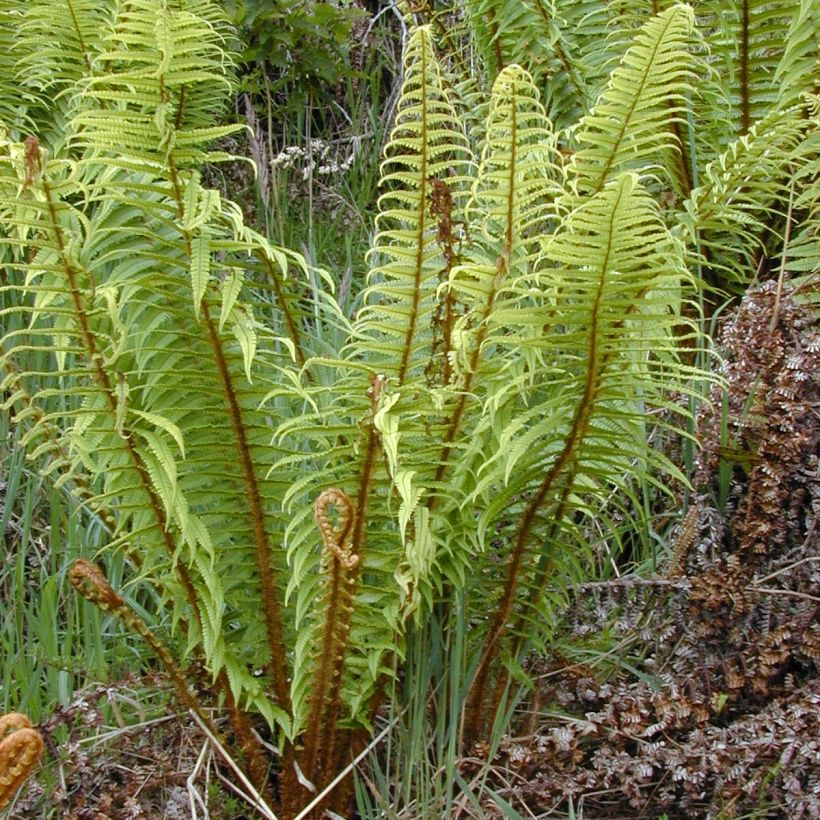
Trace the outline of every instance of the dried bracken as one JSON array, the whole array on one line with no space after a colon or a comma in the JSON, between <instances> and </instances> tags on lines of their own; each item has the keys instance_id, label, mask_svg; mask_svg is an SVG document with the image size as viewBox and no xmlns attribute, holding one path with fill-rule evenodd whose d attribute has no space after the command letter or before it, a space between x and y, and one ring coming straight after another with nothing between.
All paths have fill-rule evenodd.
<instances>
[{"instance_id":1,"label":"dried bracken","mask_svg":"<svg viewBox=\"0 0 820 820\"><path fill-rule=\"evenodd\" d=\"M498 793L539 813L566 807L568 799L594 817L670 814L674 816L734 817L756 810L760 816L820 817L820 553L816 531L820 514L820 479L818 475L820 339L813 314L787 296L777 305L774 283L750 291L722 335L723 378L698 420L703 446L696 469L697 491L662 576L591 583L579 587L566 621L576 642L607 631L619 637L630 668L640 669L641 677L622 675L601 683L594 670L556 657L533 671L542 680L537 703L552 703L551 716L528 737L504 740L494 763L517 774Z\"/></svg>"}]
</instances>

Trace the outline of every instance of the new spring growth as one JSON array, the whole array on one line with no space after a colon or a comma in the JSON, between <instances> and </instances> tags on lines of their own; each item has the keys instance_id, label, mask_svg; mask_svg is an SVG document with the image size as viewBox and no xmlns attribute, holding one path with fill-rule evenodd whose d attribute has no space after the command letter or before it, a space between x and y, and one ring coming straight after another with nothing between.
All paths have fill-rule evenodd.
<instances>
[{"instance_id":1,"label":"new spring growth","mask_svg":"<svg viewBox=\"0 0 820 820\"><path fill-rule=\"evenodd\" d=\"M98 606L104 611L114 611L121 610L126 602L113 589L107 581L102 571L93 563L84 559L79 559L73 565L69 573L70 582L75 589L82 597Z\"/></svg>"},{"instance_id":2,"label":"new spring growth","mask_svg":"<svg viewBox=\"0 0 820 820\"><path fill-rule=\"evenodd\" d=\"M32 728L31 722L24 714L11 713L0 717L0 810L5 807L20 786L33 771L43 751L43 740L39 732Z\"/></svg>"},{"instance_id":3,"label":"new spring growth","mask_svg":"<svg viewBox=\"0 0 820 820\"><path fill-rule=\"evenodd\" d=\"M344 492L336 488L328 488L319 495L314 504L314 514L326 551L334 556L347 571L356 567L360 556L353 554L350 539L353 530L354 510L352 502ZM330 519L335 514L335 525Z\"/></svg>"}]
</instances>

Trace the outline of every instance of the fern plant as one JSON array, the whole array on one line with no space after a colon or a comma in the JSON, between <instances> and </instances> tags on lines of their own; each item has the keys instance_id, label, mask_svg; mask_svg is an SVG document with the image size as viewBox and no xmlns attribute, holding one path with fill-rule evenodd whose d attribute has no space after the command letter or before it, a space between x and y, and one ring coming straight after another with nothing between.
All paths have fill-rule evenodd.
<instances>
[{"instance_id":1,"label":"fern plant","mask_svg":"<svg viewBox=\"0 0 820 820\"><path fill-rule=\"evenodd\" d=\"M79 592L107 606L147 638L187 706L197 711L189 683L206 686L225 711L255 787L283 818L297 815L306 803L344 811L349 790L326 793L363 742L403 662L407 629L433 613L443 625L455 600L468 631L464 748L480 738L527 652L549 641L550 616L568 585L590 568L589 527L615 501L618 514L632 515L635 478L665 490L664 476L686 479L650 442L652 427L681 432L688 418L673 397L688 393L697 371L678 355L696 336L693 300L706 267L741 272L771 214L789 197L786 169L804 181L787 219L812 260L809 214L816 205L816 108L784 91L760 126L752 126L702 171L685 135L691 129L698 82L711 71L691 8L676 4L645 20L631 39L612 35L618 61L576 101L585 115L569 130L543 106L541 91L526 68L504 63L493 83L479 140L466 125L427 26L415 28L406 45L402 91L381 171L383 191L362 309L348 322L335 301L331 276L314 271L312 290L298 282L308 271L303 259L245 226L239 207L202 183L199 167L229 158L211 146L236 128L219 124L232 91L231 33L212 0L67 3L73 15L47 14L57 0L34 0L21 18L6 86L24 89L8 116L0 157L4 317L15 318L3 340L5 398L43 470L79 495L112 529L107 552L125 552L133 569L132 590L114 591L95 567L82 563L73 574ZM794 24L779 71L791 90L810 73L807 25ZM127 597L151 583L166 605L149 622L131 617ZM64 52L38 51L37 43L57 25L71 28ZM41 387L40 354L59 375L61 390ZM682 180L682 167L691 172L677 208L663 194ZM273 765L253 724L279 749ZM748 170L757 156L767 162L762 178Z\"/></svg>"}]
</instances>

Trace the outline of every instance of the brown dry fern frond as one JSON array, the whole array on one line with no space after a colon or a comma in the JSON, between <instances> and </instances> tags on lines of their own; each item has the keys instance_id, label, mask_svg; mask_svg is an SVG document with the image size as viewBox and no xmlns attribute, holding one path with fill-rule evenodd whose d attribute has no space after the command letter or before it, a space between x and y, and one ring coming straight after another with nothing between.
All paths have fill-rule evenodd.
<instances>
[{"instance_id":1,"label":"brown dry fern frond","mask_svg":"<svg viewBox=\"0 0 820 820\"><path fill-rule=\"evenodd\" d=\"M697 420L703 447L696 466L696 493L663 578L619 578L580 586L566 618L572 641L598 640L602 632L616 635L619 653L629 658L619 674L604 682L593 668L570 664L561 656L543 662L537 703L550 705L551 718L531 721L537 730L529 737L505 739L493 763L516 774L512 789L497 782L499 796L537 812L554 811L580 799L589 816L736 816L764 808L784 817L805 818L820 816L820 779L817 774L820 691L820 558L817 531L820 520L820 422L820 337L814 316L785 293L779 303L774 282L749 291L721 336L725 387L718 386Z\"/></svg>"}]
</instances>

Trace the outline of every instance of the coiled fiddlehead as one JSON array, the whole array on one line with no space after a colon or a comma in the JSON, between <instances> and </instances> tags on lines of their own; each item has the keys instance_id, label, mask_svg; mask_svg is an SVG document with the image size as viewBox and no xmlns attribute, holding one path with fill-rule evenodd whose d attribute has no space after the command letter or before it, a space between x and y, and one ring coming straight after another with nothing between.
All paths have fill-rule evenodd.
<instances>
[{"instance_id":1,"label":"coiled fiddlehead","mask_svg":"<svg viewBox=\"0 0 820 820\"><path fill-rule=\"evenodd\" d=\"M39 732L32 728L31 722L25 715L18 713L11 713L0 717L0 810L10 802L12 796L33 771L43 751L43 740Z\"/></svg>"},{"instance_id":2,"label":"coiled fiddlehead","mask_svg":"<svg viewBox=\"0 0 820 820\"><path fill-rule=\"evenodd\" d=\"M315 685L311 698L311 705L304 745L303 770L314 785L321 786L326 778L328 763L332 759L335 737L326 740L320 753L319 738L323 727L334 735L341 705L340 696L345 654L348 642L352 610L352 594L360 558L353 550L352 538L355 518L355 505L344 492L336 488L328 488L319 495L314 504L314 517L322 538L324 548L322 570L328 579L322 625L321 650L316 663Z\"/></svg>"}]
</instances>

